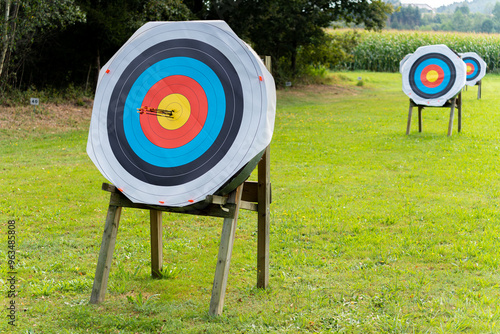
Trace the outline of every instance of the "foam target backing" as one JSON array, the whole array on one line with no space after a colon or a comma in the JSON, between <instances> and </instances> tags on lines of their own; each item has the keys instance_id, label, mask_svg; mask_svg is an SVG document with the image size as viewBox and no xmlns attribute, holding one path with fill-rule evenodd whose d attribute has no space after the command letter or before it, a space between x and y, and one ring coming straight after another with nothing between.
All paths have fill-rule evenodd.
<instances>
[{"instance_id":1,"label":"foam target backing","mask_svg":"<svg viewBox=\"0 0 500 334\"><path fill-rule=\"evenodd\" d=\"M485 76L486 72L486 68L487 66L483 59L475 52L467 52L461 54L462 58L466 65L466 85L473 86Z\"/></svg>"},{"instance_id":2,"label":"foam target backing","mask_svg":"<svg viewBox=\"0 0 500 334\"><path fill-rule=\"evenodd\" d=\"M275 83L259 56L222 21L190 21L186 22L150 22L139 29L106 64L101 70L95 96L87 147L87 153L102 174L133 202L176 207L191 205L221 191L232 191L227 186L233 179L244 180L249 175L261 154L270 143L273 131L276 105ZM137 112L142 108L149 110L168 110L170 115Z\"/></svg>"},{"instance_id":3,"label":"foam target backing","mask_svg":"<svg viewBox=\"0 0 500 334\"><path fill-rule=\"evenodd\" d=\"M404 64L412 54L411 53L406 55L405 56L400 62L399 69L400 74L401 73L403 73L403 66Z\"/></svg>"},{"instance_id":4,"label":"foam target backing","mask_svg":"<svg viewBox=\"0 0 500 334\"><path fill-rule=\"evenodd\" d=\"M466 66L458 54L445 45L429 45L420 47L412 54L407 58L402 67L403 90L408 97L413 100L416 104L434 106L442 106L450 99L457 95L465 85L466 77Z\"/></svg>"}]
</instances>

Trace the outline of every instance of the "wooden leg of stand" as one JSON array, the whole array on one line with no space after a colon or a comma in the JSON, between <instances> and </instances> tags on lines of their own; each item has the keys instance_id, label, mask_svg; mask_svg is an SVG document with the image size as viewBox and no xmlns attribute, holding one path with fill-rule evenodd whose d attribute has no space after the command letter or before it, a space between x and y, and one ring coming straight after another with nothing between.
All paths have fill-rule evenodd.
<instances>
[{"instance_id":1,"label":"wooden leg of stand","mask_svg":"<svg viewBox=\"0 0 500 334\"><path fill-rule=\"evenodd\" d=\"M419 106L418 109L418 115L419 129L420 134L422 131L422 111L423 107Z\"/></svg>"},{"instance_id":2,"label":"wooden leg of stand","mask_svg":"<svg viewBox=\"0 0 500 334\"><path fill-rule=\"evenodd\" d=\"M478 94L477 99L480 99L481 97L481 91L482 83L481 79L478 83Z\"/></svg>"},{"instance_id":3,"label":"wooden leg of stand","mask_svg":"<svg viewBox=\"0 0 500 334\"><path fill-rule=\"evenodd\" d=\"M462 99L461 94L460 92L457 98L457 111L458 111L457 115L458 121L457 119L458 125L458 132L461 132L462 114Z\"/></svg>"},{"instance_id":4,"label":"wooden leg of stand","mask_svg":"<svg viewBox=\"0 0 500 334\"><path fill-rule=\"evenodd\" d=\"M91 304L96 304L104 301L109 275L113 252L114 250L117 233L122 207L110 205L108 209L105 226L100 250L93 286L90 301ZM110 196L118 196L117 194L113 194Z\"/></svg>"},{"instance_id":5,"label":"wooden leg of stand","mask_svg":"<svg viewBox=\"0 0 500 334\"><path fill-rule=\"evenodd\" d=\"M218 257L214 279L211 299L209 311L209 314L213 316L221 315L223 309L225 293L232 251L233 247L241 197L243 188L243 184L229 195L228 204L235 204L234 213L233 218L224 218Z\"/></svg>"},{"instance_id":6,"label":"wooden leg of stand","mask_svg":"<svg viewBox=\"0 0 500 334\"><path fill-rule=\"evenodd\" d=\"M268 146L258 166L258 218L257 265L257 288L265 288L268 286L269 278L269 240L270 218L270 204L271 200L270 177L270 147Z\"/></svg>"},{"instance_id":7,"label":"wooden leg of stand","mask_svg":"<svg viewBox=\"0 0 500 334\"><path fill-rule=\"evenodd\" d=\"M406 134L409 135L410 131L411 123L412 111L413 107L413 103L410 101L409 113L408 116L407 127Z\"/></svg>"},{"instance_id":8,"label":"wooden leg of stand","mask_svg":"<svg viewBox=\"0 0 500 334\"><path fill-rule=\"evenodd\" d=\"M451 107L450 112L450 117L448 131L448 136L451 136L452 134L453 121L454 115L454 111L456 102L456 98L453 98Z\"/></svg>"},{"instance_id":9,"label":"wooden leg of stand","mask_svg":"<svg viewBox=\"0 0 500 334\"><path fill-rule=\"evenodd\" d=\"M162 250L162 211L150 210L150 227L151 249L151 274L153 278L161 278L162 276L161 272L162 270L163 255Z\"/></svg>"}]
</instances>

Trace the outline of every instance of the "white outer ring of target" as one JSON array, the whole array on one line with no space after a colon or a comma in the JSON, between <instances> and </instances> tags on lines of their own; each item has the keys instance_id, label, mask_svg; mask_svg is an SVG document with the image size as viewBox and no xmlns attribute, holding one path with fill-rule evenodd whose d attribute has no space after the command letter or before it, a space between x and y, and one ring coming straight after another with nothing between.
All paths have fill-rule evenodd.
<instances>
[{"instance_id":1,"label":"white outer ring of target","mask_svg":"<svg viewBox=\"0 0 500 334\"><path fill-rule=\"evenodd\" d=\"M465 85L466 81L466 66L459 55L453 51L447 46L443 44L436 45L432 45L419 47L404 63L402 69L402 85L404 93L417 104L421 105L436 106L442 106L450 99L457 95ZM430 53L438 53L443 55L451 61L455 67L456 73L456 78L450 90L443 95L437 98L424 98L418 95L411 87L409 75L412 65L421 57Z\"/></svg>"},{"instance_id":2,"label":"white outer ring of target","mask_svg":"<svg viewBox=\"0 0 500 334\"><path fill-rule=\"evenodd\" d=\"M481 66L479 75L475 78L471 80L466 81L466 85L471 86L472 86L476 85L478 81L479 81L485 76L486 72L486 68L487 66L483 59L476 53L474 52L467 52L465 53L461 53L462 59L467 58L472 58L476 60L480 65Z\"/></svg>"}]
</instances>

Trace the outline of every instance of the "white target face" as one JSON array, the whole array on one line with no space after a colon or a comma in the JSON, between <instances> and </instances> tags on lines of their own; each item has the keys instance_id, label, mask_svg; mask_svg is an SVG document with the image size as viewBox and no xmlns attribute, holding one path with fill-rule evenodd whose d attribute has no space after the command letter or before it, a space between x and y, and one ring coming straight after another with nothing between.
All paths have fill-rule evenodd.
<instances>
[{"instance_id":1,"label":"white target face","mask_svg":"<svg viewBox=\"0 0 500 334\"><path fill-rule=\"evenodd\" d=\"M215 193L236 175L269 145L274 125L276 97L274 80L254 51L236 36L224 21L191 21L187 22L151 22L139 29L102 69L96 92L87 148L87 152L102 174L134 202L170 206L183 206L198 202Z\"/></svg>"},{"instance_id":2,"label":"white target face","mask_svg":"<svg viewBox=\"0 0 500 334\"><path fill-rule=\"evenodd\" d=\"M467 52L462 54L461 53L462 59L466 65L467 76L466 77L466 84L469 86L473 86L485 76L486 72L486 64L482 58L478 54L474 52Z\"/></svg>"},{"instance_id":3,"label":"white target face","mask_svg":"<svg viewBox=\"0 0 500 334\"><path fill-rule=\"evenodd\" d=\"M410 54L412 53L408 54L400 61L399 72L402 73L403 73L403 66L408 59L412 54Z\"/></svg>"},{"instance_id":4,"label":"white target face","mask_svg":"<svg viewBox=\"0 0 500 334\"><path fill-rule=\"evenodd\" d=\"M466 77L466 67L460 56L445 45L432 45L418 48L405 62L402 69L403 85L403 91L417 104L433 106L441 106L445 104L447 100L457 95L465 85Z\"/></svg>"}]
</instances>

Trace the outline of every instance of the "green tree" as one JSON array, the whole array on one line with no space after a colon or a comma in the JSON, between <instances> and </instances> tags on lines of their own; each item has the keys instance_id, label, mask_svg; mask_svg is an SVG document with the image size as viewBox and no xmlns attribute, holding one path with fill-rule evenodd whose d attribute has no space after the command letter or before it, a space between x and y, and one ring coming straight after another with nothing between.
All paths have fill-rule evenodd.
<instances>
[{"instance_id":1,"label":"green tree","mask_svg":"<svg viewBox=\"0 0 500 334\"><path fill-rule=\"evenodd\" d=\"M80 5L87 13L87 21L84 26L78 27L79 33L83 35L81 41L85 44L88 54L86 67L91 67L92 63L91 59L95 59L96 79L102 64L108 60L126 41L136 30L148 21L168 21L187 20L192 17L190 10L183 4L181 0L108 0L104 1L98 0L77 0Z\"/></svg>"},{"instance_id":2,"label":"green tree","mask_svg":"<svg viewBox=\"0 0 500 334\"><path fill-rule=\"evenodd\" d=\"M494 25L494 29L497 33L498 32L500 31L500 2L497 1L494 6L492 12L493 16L492 18Z\"/></svg>"},{"instance_id":3,"label":"green tree","mask_svg":"<svg viewBox=\"0 0 500 334\"><path fill-rule=\"evenodd\" d=\"M495 20L495 21L500 22L500 2L497 1L493 9L492 13Z\"/></svg>"},{"instance_id":4,"label":"green tree","mask_svg":"<svg viewBox=\"0 0 500 334\"><path fill-rule=\"evenodd\" d=\"M457 7L455 10L455 12L459 11L463 14L465 15L469 15L470 14L470 10L468 6L465 3L465 5Z\"/></svg>"},{"instance_id":5,"label":"green tree","mask_svg":"<svg viewBox=\"0 0 500 334\"><path fill-rule=\"evenodd\" d=\"M418 7L410 6L402 7L398 10L392 13L390 17L390 24L393 28L397 27L401 27L405 29L415 29L416 27L421 25L421 15L420 11Z\"/></svg>"},{"instance_id":6,"label":"green tree","mask_svg":"<svg viewBox=\"0 0 500 334\"><path fill-rule=\"evenodd\" d=\"M0 10L2 13L1 31L0 74L0 86L5 89L6 82L15 83L17 77L16 72L21 69L25 61L29 58L32 53L32 47L35 39L42 39L52 31L65 29L66 27L85 20L85 15L75 3L71 0L46 1L40 0L6 0Z\"/></svg>"},{"instance_id":7,"label":"green tree","mask_svg":"<svg viewBox=\"0 0 500 334\"><path fill-rule=\"evenodd\" d=\"M0 35L3 50L7 47L4 64L11 63L15 58L17 69L10 67L9 73L20 82L25 78L24 84L63 86L73 82L91 87L95 83L99 69L141 25L151 20L224 19L238 35L251 44L258 53L272 56L274 69L280 78L288 78L298 75L303 64L298 64L298 52L304 48L320 46L325 40L325 28L335 21L360 24L369 29L381 29L384 25L388 14L392 13L392 6L380 0L56 0L4 0L1 11L2 17L8 18L0 21L0 26L5 27ZM16 24L18 28L15 35L24 37L12 42ZM29 52L21 52L27 49L22 45L29 45ZM16 20L12 18L17 9ZM29 22L31 16L37 18ZM311 60L310 56L302 58Z\"/></svg>"},{"instance_id":8,"label":"green tree","mask_svg":"<svg viewBox=\"0 0 500 334\"><path fill-rule=\"evenodd\" d=\"M64 87L72 83L90 88L96 84L99 70L139 27L148 21L162 21L185 20L192 18L190 10L179 0L71 0L86 17L86 21L81 20L63 29L54 29L45 31L43 35L38 33L33 36L33 51L23 63L25 71L17 74L17 81L24 80L24 85Z\"/></svg>"},{"instance_id":9,"label":"green tree","mask_svg":"<svg viewBox=\"0 0 500 334\"><path fill-rule=\"evenodd\" d=\"M197 9L203 19L224 19L239 36L249 41L258 53L273 56L273 71L279 77L293 77L298 74L297 55L300 48L312 47L324 38L325 28L335 21L342 21L348 23L362 24L368 29L381 29L385 24L387 17L393 10L392 6L380 0L258 0L214 0L203 2L203 9L199 9L200 1L191 1L190 5L198 5ZM190 7L194 13L194 8Z\"/></svg>"},{"instance_id":10,"label":"green tree","mask_svg":"<svg viewBox=\"0 0 500 334\"><path fill-rule=\"evenodd\" d=\"M179 0L149 0L144 4L143 9L143 16L142 23L150 21L174 21L187 20L192 17L192 13L186 5Z\"/></svg>"},{"instance_id":11,"label":"green tree","mask_svg":"<svg viewBox=\"0 0 500 334\"><path fill-rule=\"evenodd\" d=\"M471 26L471 22L469 17L466 13L465 15L462 10L456 10L454 14L453 15L451 22L452 22L451 29L453 31L464 31L462 32L470 31Z\"/></svg>"},{"instance_id":12,"label":"green tree","mask_svg":"<svg viewBox=\"0 0 500 334\"><path fill-rule=\"evenodd\" d=\"M320 40L314 41L314 47L303 47L299 49L298 57L300 63L311 65L313 68L320 69L324 67L332 69L341 68L345 65L353 61L353 51L358 44L360 35L356 30L353 30L348 32L339 34L325 34L319 37Z\"/></svg>"},{"instance_id":13,"label":"green tree","mask_svg":"<svg viewBox=\"0 0 500 334\"><path fill-rule=\"evenodd\" d=\"M492 20L490 19L486 19L488 20L483 21L481 29L482 32L489 33L493 32L494 26L494 24Z\"/></svg>"}]
</instances>

